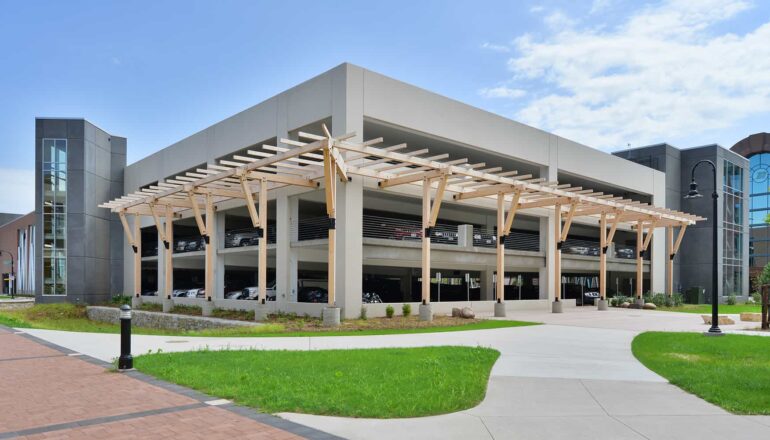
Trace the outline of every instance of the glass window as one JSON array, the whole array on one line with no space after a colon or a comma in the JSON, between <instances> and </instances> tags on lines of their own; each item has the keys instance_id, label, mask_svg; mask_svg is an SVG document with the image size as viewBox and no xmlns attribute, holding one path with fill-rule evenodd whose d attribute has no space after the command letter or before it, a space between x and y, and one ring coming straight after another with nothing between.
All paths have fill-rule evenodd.
<instances>
[{"instance_id":1,"label":"glass window","mask_svg":"<svg viewBox=\"0 0 770 440\"><path fill-rule=\"evenodd\" d=\"M743 190L743 169L737 165L725 160L723 166L724 177L723 182L723 267L722 296L742 295L743 289L742 265L743 261L743 209L745 196ZM750 209L750 220L753 225L755 221L763 221L767 211L767 203L760 209L755 209L755 203L760 202L752 197ZM767 179L766 172L762 178ZM756 243L751 243L756 247Z\"/></svg>"},{"instance_id":2,"label":"glass window","mask_svg":"<svg viewBox=\"0 0 770 440\"><path fill-rule=\"evenodd\" d=\"M43 229L43 295L66 295L66 269L67 265L66 254L66 238L67 174L66 170L67 162L67 139L43 139L43 153L42 176L43 193L42 197Z\"/></svg>"}]
</instances>

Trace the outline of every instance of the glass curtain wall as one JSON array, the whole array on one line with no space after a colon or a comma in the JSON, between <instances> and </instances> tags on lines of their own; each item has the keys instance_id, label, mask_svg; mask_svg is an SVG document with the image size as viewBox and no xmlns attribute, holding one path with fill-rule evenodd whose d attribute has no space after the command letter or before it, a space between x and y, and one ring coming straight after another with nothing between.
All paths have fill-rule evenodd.
<instances>
[{"instance_id":1,"label":"glass curtain wall","mask_svg":"<svg viewBox=\"0 0 770 440\"><path fill-rule=\"evenodd\" d=\"M770 153L760 153L750 157L751 174L750 179L751 188L750 193L750 226L751 230L750 245L750 266L757 268L764 267L770 259L770 239L768 225L765 220L770 211Z\"/></svg>"},{"instance_id":2,"label":"glass curtain wall","mask_svg":"<svg viewBox=\"0 0 770 440\"><path fill-rule=\"evenodd\" d=\"M742 272L743 254L743 209L745 197L743 186L743 169L728 161L724 161L723 202L723 281L722 292L723 296L736 295L741 295L743 291L743 276Z\"/></svg>"},{"instance_id":3,"label":"glass curtain wall","mask_svg":"<svg viewBox=\"0 0 770 440\"><path fill-rule=\"evenodd\" d=\"M66 246L67 184L67 139L43 139L43 165L42 176L43 194L42 198L43 228L43 282L42 291L43 295L66 295Z\"/></svg>"}]
</instances>

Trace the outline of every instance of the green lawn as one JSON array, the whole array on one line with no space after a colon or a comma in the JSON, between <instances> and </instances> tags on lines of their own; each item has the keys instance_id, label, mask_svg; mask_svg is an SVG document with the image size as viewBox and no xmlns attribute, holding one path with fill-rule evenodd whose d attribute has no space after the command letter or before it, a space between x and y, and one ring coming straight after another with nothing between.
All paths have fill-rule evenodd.
<instances>
[{"instance_id":1,"label":"green lawn","mask_svg":"<svg viewBox=\"0 0 770 440\"><path fill-rule=\"evenodd\" d=\"M416 417L448 413L474 407L484 398L490 370L500 354L495 350L477 347L427 347L387 349L300 351L209 351L150 354L137 357L133 365L142 372L222 398L269 412L292 412L353 417L384 418Z\"/></svg>"},{"instance_id":2,"label":"green lawn","mask_svg":"<svg viewBox=\"0 0 770 440\"><path fill-rule=\"evenodd\" d=\"M644 365L667 379L675 385L731 412L739 414L759 414L770 415L770 337L761 336L735 335L731 334L719 337L706 337L701 334L681 333L647 332L636 337L632 344L633 353Z\"/></svg>"},{"instance_id":3,"label":"green lawn","mask_svg":"<svg viewBox=\"0 0 770 440\"><path fill-rule=\"evenodd\" d=\"M657 310L700 314L710 314L712 306L709 304L683 304L682 306L676 307L658 307ZM761 310L761 306L756 304L737 304L735 305L719 304L719 314L739 314L745 312L754 312L759 313Z\"/></svg>"},{"instance_id":4,"label":"green lawn","mask_svg":"<svg viewBox=\"0 0 770 440\"><path fill-rule=\"evenodd\" d=\"M149 335L223 337L289 337L312 336L353 336L399 334L444 332L491 329L534 325L538 323L502 320L484 320L461 325L414 328L397 328L349 330L307 331L288 331L284 324L274 323L251 327L238 327L189 331L167 330L136 327L132 328L133 333ZM101 333L119 333L119 325L98 322L87 319L84 307L67 304L39 304L26 309L0 311L0 324L10 327Z\"/></svg>"}]
</instances>

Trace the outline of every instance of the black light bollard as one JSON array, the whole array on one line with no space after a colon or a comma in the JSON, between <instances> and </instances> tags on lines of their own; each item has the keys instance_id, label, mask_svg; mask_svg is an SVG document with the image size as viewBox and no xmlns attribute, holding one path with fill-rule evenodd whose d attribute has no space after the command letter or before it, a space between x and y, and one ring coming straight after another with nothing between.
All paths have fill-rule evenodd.
<instances>
[{"instance_id":1,"label":"black light bollard","mask_svg":"<svg viewBox=\"0 0 770 440\"><path fill-rule=\"evenodd\" d=\"M125 304L120 307L121 339L121 345L120 356L118 362L118 371L133 369L133 358L131 354L131 326L132 310L130 306Z\"/></svg>"}]
</instances>

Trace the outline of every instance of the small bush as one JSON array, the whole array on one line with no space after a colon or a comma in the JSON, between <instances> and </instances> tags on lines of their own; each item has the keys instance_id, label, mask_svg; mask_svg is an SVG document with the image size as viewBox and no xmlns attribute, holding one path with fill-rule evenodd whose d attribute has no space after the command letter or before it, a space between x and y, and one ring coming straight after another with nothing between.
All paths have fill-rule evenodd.
<instances>
[{"instance_id":1,"label":"small bush","mask_svg":"<svg viewBox=\"0 0 770 440\"><path fill-rule=\"evenodd\" d=\"M402 309L402 313L404 317L406 317L410 316L412 311L411 309L411 305L409 304L403 304Z\"/></svg>"},{"instance_id":2,"label":"small bush","mask_svg":"<svg viewBox=\"0 0 770 440\"><path fill-rule=\"evenodd\" d=\"M729 295L727 299L727 304L730 305L734 305L737 303L737 299L736 295L732 294L734 295Z\"/></svg>"},{"instance_id":3,"label":"small bush","mask_svg":"<svg viewBox=\"0 0 770 440\"><path fill-rule=\"evenodd\" d=\"M761 304L761 294L758 292L754 292L751 294L751 298L752 298L754 303L757 304Z\"/></svg>"},{"instance_id":4,"label":"small bush","mask_svg":"<svg viewBox=\"0 0 770 440\"><path fill-rule=\"evenodd\" d=\"M389 304L386 308L385 313L386 311L386 317L388 318L392 318L394 315L394 308L390 305Z\"/></svg>"},{"instance_id":5,"label":"small bush","mask_svg":"<svg viewBox=\"0 0 770 440\"><path fill-rule=\"evenodd\" d=\"M614 307L619 307L622 303L627 302L631 303L632 299L631 298L623 295L619 295L612 297L610 300L610 305Z\"/></svg>"},{"instance_id":6,"label":"small bush","mask_svg":"<svg viewBox=\"0 0 770 440\"><path fill-rule=\"evenodd\" d=\"M120 306L125 304L130 305L131 303L132 297L129 295L116 295L112 297L110 301L110 305Z\"/></svg>"},{"instance_id":7,"label":"small bush","mask_svg":"<svg viewBox=\"0 0 770 440\"><path fill-rule=\"evenodd\" d=\"M367 320L367 310L365 306L362 306L361 308L360 315L360 319L363 320Z\"/></svg>"},{"instance_id":8,"label":"small bush","mask_svg":"<svg viewBox=\"0 0 770 440\"><path fill-rule=\"evenodd\" d=\"M678 307L682 306L684 302L684 298L683 294L679 293L674 293L674 294L669 297L668 297L666 305L670 307Z\"/></svg>"}]
</instances>

